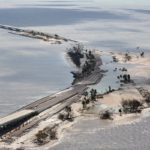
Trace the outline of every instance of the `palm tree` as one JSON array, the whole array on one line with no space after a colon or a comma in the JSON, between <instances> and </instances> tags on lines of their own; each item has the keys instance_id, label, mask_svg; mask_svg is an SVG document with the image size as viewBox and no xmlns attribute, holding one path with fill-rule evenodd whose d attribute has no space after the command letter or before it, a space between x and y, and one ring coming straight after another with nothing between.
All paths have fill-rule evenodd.
<instances>
[{"instance_id":1,"label":"palm tree","mask_svg":"<svg viewBox=\"0 0 150 150\"><path fill-rule=\"evenodd\" d=\"M96 101L97 90L95 89L96 90L92 89L91 88L90 94L91 92L91 101Z\"/></svg>"}]
</instances>

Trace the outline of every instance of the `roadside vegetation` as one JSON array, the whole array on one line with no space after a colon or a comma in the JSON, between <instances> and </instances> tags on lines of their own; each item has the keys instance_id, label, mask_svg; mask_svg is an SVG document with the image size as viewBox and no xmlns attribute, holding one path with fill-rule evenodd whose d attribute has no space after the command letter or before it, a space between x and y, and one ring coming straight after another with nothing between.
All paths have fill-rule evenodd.
<instances>
[{"instance_id":1,"label":"roadside vegetation","mask_svg":"<svg viewBox=\"0 0 150 150\"><path fill-rule=\"evenodd\" d=\"M100 115L100 119L108 119L112 120L113 118L112 119L113 113L108 110L105 111L101 112Z\"/></svg>"},{"instance_id":2,"label":"roadside vegetation","mask_svg":"<svg viewBox=\"0 0 150 150\"><path fill-rule=\"evenodd\" d=\"M83 110L87 110L88 109L88 105L92 103L92 104L96 101L97 95L97 90L92 88L89 92L88 94L87 90L84 94L84 97L82 101L82 108Z\"/></svg>"},{"instance_id":3,"label":"roadside vegetation","mask_svg":"<svg viewBox=\"0 0 150 150\"><path fill-rule=\"evenodd\" d=\"M56 140L57 138L57 131L58 125L54 125L53 127L47 127L42 130L38 131L38 132L35 136L34 143L38 144L39 145L43 145L52 140Z\"/></svg>"},{"instance_id":4,"label":"roadside vegetation","mask_svg":"<svg viewBox=\"0 0 150 150\"><path fill-rule=\"evenodd\" d=\"M58 119L62 120L63 121L67 121L65 120L69 121L73 121L74 119L71 106L66 106L65 110L61 113L58 115Z\"/></svg>"},{"instance_id":5,"label":"roadside vegetation","mask_svg":"<svg viewBox=\"0 0 150 150\"><path fill-rule=\"evenodd\" d=\"M72 84L73 84L77 81L83 79L85 77L89 76L95 69L96 64L96 60L94 54L89 49L89 51L85 49L84 48L81 44L78 44L74 46L68 50L68 55L77 68L81 68L77 71L72 71L71 73L73 74L74 80Z\"/></svg>"}]
</instances>

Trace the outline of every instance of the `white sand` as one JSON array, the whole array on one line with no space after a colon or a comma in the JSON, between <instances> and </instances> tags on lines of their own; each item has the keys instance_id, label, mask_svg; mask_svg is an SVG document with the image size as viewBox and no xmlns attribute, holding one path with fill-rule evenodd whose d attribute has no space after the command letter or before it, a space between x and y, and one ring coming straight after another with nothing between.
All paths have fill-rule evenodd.
<instances>
[{"instance_id":1,"label":"white sand","mask_svg":"<svg viewBox=\"0 0 150 150\"><path fill-rule=\"evenodd\" d=\"M24 147L27 149L39 150L41 149L45 150L59 143L63 137L63 133L67 131L67 129L71 129L71 127L74 123L82 118L83 118L81 110L82 106L81 102L77 102L77 103L72 104L73 112L74 116L78 116L75 120L74 122L69 123L68 121L62 122L56 118L58 117L57 116L51 117L53 118L48 118L40 123L39 125L19 138L15 140L15 142L10 145L5 143L3 145L1 142L1 146L4 146L12 149L16 149L18 147ZM116 91L106 95L102 98L98 99L98 100L97 104L101 104L105 105L109 107L117 107L121 105L121 101L124 99L136 99L142 102L143 98L140 94L136 88L138 87L142 87L148 90L150 90L150 66L149 61L150 63L150 57L146 57L142 58L141 57L137 58L137 56L133 55L131 61L125 63L124 60L124 55L122 54L115 54L119 61L118 63L131 65L129 64L131 64L135 66L129 69L128 70L128 74L129 73L136 84L129 84L122 86L122 90ZM58 138L59 138L57 142L55 141L50 142L43 146L39 147L35 144L33 142L34 137L35 139L35 134L40 130L44 129L46 127L56 123L60 123L60 125L58 129ZM120 116L116 114L113 118L114 120L110 122L115 124L113 125L120 125L134 122L135 121L140 121L141 118L150 115L150 109L146 109L140 114L131 114ZM48 115L49 111L48 109L45 113L41 114L41 116ZM112 53L101 52L101 54L113 55L112 54ZM90 115L86 117L88 117L92 118L92 114L90 117Z\"/></svg>"},{"instance_id":2,"label":"white sand","mask_svg":"<svg viewBox=\"0 0 150 150\"><path fill-rule=\"evenodd\" d=\"M101 99L99 99L99 103L100 102L109 106L116 106L120 105L123 99L132 99L130 100L135 99L137 99L141 101L143 100L143 98L135 87L131 85L128 85L124 87L122 88L124 89L110 93L107 95L106 95Z\"/></svg>"}]
</instances>

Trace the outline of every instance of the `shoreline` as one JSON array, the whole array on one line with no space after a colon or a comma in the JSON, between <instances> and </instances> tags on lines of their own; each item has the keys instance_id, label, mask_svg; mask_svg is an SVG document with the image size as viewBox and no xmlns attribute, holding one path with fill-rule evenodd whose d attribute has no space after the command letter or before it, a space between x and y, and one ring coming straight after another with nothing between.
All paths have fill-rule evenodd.
<instances>
[{"instance_id":1,"label":"shoreline","mask_svg":"<svg viewBox=\"0 0 150 150\"><path fill-rule=\"evenodd\" d=\"M62 44L62 42L72 42L77 43L77 41L70 39L65 38L56 34L49 34L45 33L32 30L23 29L11 26L5 25L0 24L0 28L6 30L11 31L8 33L17 35L21 36L25 36L25 37L37 39L42 40L46 42L50 42L52 44Z\"/></svg>"},{"instance_id":2,"label":"shoreline","mask_svg":"<svg viewBox=\"0 0 150 150\"><path fill-rule=\"evenodd\" d=\"M71 128L74 128L74 125L85 120L94 119L99 119L99 118L98 114L93 114L95 113L89 114L91 113L87 114L81 111L81 106L82 108L81 101L80 99L79 102L73 103L72 106L73 110L78 117L72 122L65 121L65 122L60 123L60 125L58 129L58 140L51 141L44 145L39 147L34 145L30 142L31 147L32 147L31 149L39 149L44 148L42 149L52 148L58 145L63 141L66 132L68 129L70 133L71 132ZM119 118L119 114L115 114L114 116L114 120L110 121L101 120L104 124L103 128L102 126L102 130L104 129L106 130L110 128L135 123L135 124L144 120L142 119L150 116L150 113L149 108L143 110L144 112L140 114L130 114L126 115L126 114L120 117ZM119 95L120 95L120 91L126 98L126 93L128 97L128 95L131 87L135 87L135 85L134 85L130 84L132 85L124 85L121 90L117 90L111 93L105 94L104 95L104 101L102 101L102 98L98 99L98 103L103 104L101 103L109 105L109 107L116 106L119 104L120 104L120 100L119 100L115 98L117 103L116 104L112 101L109 101L105 99L105 97L112 98L114 94ZM18 148L21 146L22 148L22 146L28 149L30 149L26 144L31 140L27 140L24 144L19 144L21 145ZM57 118L55 117L56 120L54 122L56 123ZM16 147L16 145L14 142L14 147ZM125 89L129 89L126 91L125 93ZM34 137L33 134L31 139ZM135 96L139 97L139 95L138 95ZM137 91L135 91L136 93L137 94ZM26 135L23 136L26 137ZM106 125L105 123L106 121ZM19 142L21 143L21 141ZM131 92L132 94L132 91ZM44 122L43 123L44 125Z\"/></svg>"},{"instance_id":3,"label":"shoreline","mask_svg":"<svg viewBox=\"0 0 150 150\"><path fill-rule=\"evenodd\" d=\"M16 146L19 148L23 146L25 146L25 148L29 149L28 144L32 147L33 145L32 149L43 148L48 146L50 149L51 145L53 147L59 143L63 137L67 129L71 128L71 126L72 126L80 121L84 120L85 116L88 118L92 119L92 117L99 117L99 114L98 114L100 110L112 109L115 113L114 112L113 120L108 121L106 126L109 124L113 124L115 127L119 125L124 125L132 123L132 122L141 121L143 117L143 115L148 114L149 117L150 113L149 108L145 109L146 108L143 109L144 113L138 114L138 115L134 113L130 114L123 114L123 116L119 116L119 115L118 111L116 114L115 110L116 112L120 106L123 99L138 99L141 103L144 99L140 92L136 89L139 87L145 88L149 90L150 90L149 83L149 77L150 73L148 69L149 67L148 63L150 59L148 56L141 58L143 57L138 57L132 54L131 56L132 58L131 60L126 62L124 56L124 54L114 53L109 52L109 53L104 52L100 52L101 55L108 55L115 59L116 62L110 61L108 64L103 62L106 65L110 64L115 64L113 67L116 65L118 69L112 68L110 68L115 70L114 73L117 72L120 74L124 73L123 71L119 70L120 64L123 68L123 66L127 66L134 65L130 67L129 66L127 73L130 73L132 78L134 82L132 83L125 83L118 80L117 83L120 84L121 90L117 90L113 91L113 89L109 91L105 91L107 92L100 95L104 96L101 98L97 98L97 99L96 103L93 103L92 106L89 106L89 110L85 111L80 111L82 110L82 106L81 101L82 103L82 98L78 98L78 102L76 99L75 101L70 103L69 106L71 105L73 109L73 111L79 118L75 119L75 121L71 122L65 121L60 122L57 117L53 114L50 118L50 112L54 110L56 105L56 104L53 106L49 108L46 105L46 109L40 112L39 114L43 113L44 118L42 118L42 120L35 128L31 128L31 131L28 132L24 134L19 138L14 139L15 141L10 145L13 146L16 150ZM58 140L50 141L46 144L40 147L32 143L32 142L35 137L35 133L47 126L51 125L51 120L52 118L54 124L58 122L59 127L57 131L58 131ZM90 85L97 84L97 82L93 82L93 77L92 74L90 74L92 77L88 77L81 80L83 81L79 81L73 86L83 84L84 86L89 87ZM139 74L144 76L143 80L139 80ZM106 108L102 108L98 106L104 105L106 106ZM143 72L138 72L139 68L143 70ZM20 141L19 146L17 145L18 141ZM58 112L64 111L62 110L66 107L62 107L64 108ZM108 71L108 74L106 72L106 76L110 73ZM56 94L61 93L61 91L57 93ZM37 101L31 104L35 105L33 104L37 102ZM68 106L68 102L67 104L64 106ZM44 122L48 122L45 124L44 126ZM9 145L5 146L9 148ZM105 121L100 120L104 123ZM62 102L62 100L60 104L64 103ZM83 114L83 118L79 116L82 116ZM99 65L96 67L99 68ZM90 80L90 82L86 81ZM100 80L102 77L101 75ZM100 73L99 71L98 74ZM116 76L117 78L117 73ZM54 121L53 119L54 116Z\"/></svg>"},{"instance_id":4,"label":"shoreline","mask_svg":"<svg viewBox=\"0 0 150 150\"><path fill-rule=\"evenodd\" d=\"M29 109L30 110L34 110L33 113L36 112L36 114L32 116L30 120L30 117L24 124L23 122L23 127L21 122L21 126L19 126L19 130L21 130L21 131L11 131L10 129L10 134L8 131L8 136L6 131L6 135L4 133L4 140L6 136L6 140L7 142L7 135L9 138L13 138L14 134L16 136L20 135L20 132L23 133L27 128L27 130L31 128L37 124L39 124L39 120L40 121L36 116L39 116L41 113L46 111L47 109L55 107L55 105L63 103L63 101L70 100L68 99L75 97L73 96L77 95L70 104L68 103L55 113L50 116L52 116L56 114L62 110L67 106L70 106L76 99L77 101L77 96L80 100L80 95L82 95L85 90L86 88L87 90L88 85L92 84L96 84L97 80L95 81L89 81L89 83L81 84L77 82L77 83L71 86L64 90L65 92L66 90L69 91L71 89L76 91L77 90L79 92L70 96L66 99L67 98L63 99L61 98L63 97L58 95L64 94L63 93L63 91L58 92L49 96L45 97L30 104L26 106L25 106L18 110L13 113L10 114L10 116L15 115L17 116L21 112ZM57 101L49 105L48 103L49 99L51 100L55 99L55 96L57 99L57 95L60 97L58 103ZM8 120L7 118L10 118L9 115L1 119L5 120L3 119ZM97 67L97 64L96 67L94 69L95 71L98 67L99 69L100 63ZM89 74L93 76L95 73L96 72L92 71L92 74ZM85 78L85 82L87 79L87 81L89 80L88 77L89 77L88 75L86 80ZM46 103L46 105L45 106L42 104ZM41 106L39 105L43 105L42 108L40 108ZM15 121L17 118L14 120ZM96 78L98 78L97 76ZM27 125L26 124L27 121ZM93 83L90 83L91 82ZM47 106L48 105L50 106ZM12 121L13 123L13 120Z\"/></svg>"},{"instance_id":5,"label":"shoreline","mask_svg":"<svg viewBox=\"0 0 150 150\"><path fill-rule=\"evenodd\" d=\"M110 128L124 125L137 124L150 117L150 109L149 107L145 107L141 113L141 114L139 113L123 114L123 116L119 116L119 113L114 114L113 120L109 122L106 121L107 123L107 124L108 125L104 125L103 129L107 130L107 126ZM140 86L138 83L137 84L125 85L122 88L121 86L121 90L117 90L111 93L106 94L106 96L104 93L104 97L112 98L114 94L115 94L122 97L123 96L125 98L129 98L131 99L132 97L138 99L138 100L142 100L144 99L140 93L138 92L137 87ZM75 124L78 124L84 120L94 119L94 118L99 120L99 116L95 114L89 113L90 114L86 114L82 117L79 117L79 121L78 118L75 122ZM113 107L119 105L122 99L121 97L121 100L117 100L119 99L115 97L117 103L114 102L116 101L110 101L105 99L102 101L103 98L98 99L98 102L102 104L106 104L110 106L108 107ZM58 140L58 142L55 142L57 143L51 146L53 147L61 142L61 141ZM69 129L70 134L72 133L71 129ZM140 58L142 59L146 59L147 61L147 57L145 58ZM147 87L149 85L144 85L144 87ZM101 120L102 122L106 122L104 121L106 120ZM131 91L131 95L129 94ZM133 63L135 61L134 59ZM133 89L133 90L130 89L134 88ZM66 130L68 130L67 127ZM148 57L150 60L149 56ZM119 94L122 93L121 95ZM123 63L122 61L121 63ZM134 93L133 91L134 89ZM64 134L63 132L62 134ZM134 79L134 76L133 77ZM150 90L150 87L149 88Z\"/></svg>"}]
</instances>

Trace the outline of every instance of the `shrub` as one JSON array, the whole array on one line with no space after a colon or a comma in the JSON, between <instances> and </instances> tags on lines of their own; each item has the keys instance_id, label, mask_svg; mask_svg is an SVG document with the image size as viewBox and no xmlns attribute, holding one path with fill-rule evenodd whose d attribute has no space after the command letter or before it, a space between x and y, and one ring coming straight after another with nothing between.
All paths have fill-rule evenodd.
<instances>
[{"instance_id":1,"label":"shrub","mask_svg":"<svg viewBox=\"0 0 150 150\"><path fill-rule=\"evenodd\" d=\"M49 135L50 140L54 140L57 139L57 133L55 127L54 129L50 129L49 134L50 132L50 137Z\"/></svg>"},{"instance_id":2,"label":"shrub","mask_svg":"<svg viewBox=\"0 0 150 150\"><path fill-rule=\"evenodd\" d=\"M46 143L50 140L54 140L57 139L57 129L56 131L57 127L56 129L57 125L52 126L54 127L47 127L42 130L41 130L35 135L36 139L35 137L35 142L40 145L42 145Z\"/></svg>"},{"instance_id":3,"label":"shrub","mask_svg":"<svg viewBox=\"0 0 150 150\"><path fill-rule=\"evenodd\" d=\"M62 120L63 122L65 119L65 115L61 113L58 115L58 119Z\"/></svg>"},{"instance_id":4,"label":"shrub","mask_svg":"<svg viewBox=\"0 0 150 150\"><path fill-rule=\"evenodd\" d=\"M134 100L123 100L122 103L123 111L126 113L132 113L141 112L139 109L140 106L142 106L142 103L137 100L133 99Z\"/></svg>"},{"instance_id":5,"label":"shrub","mask_svg":"<svg viewBox=\"0 0 150 150\"><path fill-rule=\"evenodd\" d=\"M103 119L112 119L112 113L107 110L108 111L105 111L100 114L100 118Z\"/></svg>"},{"instance_id":6,"label":"shrub","mask_svg":"<svg viewBox=\"0 0 150 150\"><path fill-rule=\"evenodd\" d=\"M69 106L66 106L65 109L66 112L70 113L72 110L73 109Z\"/></svg>"},{"instance_id":7,"label":"shrub","mask_svg":"<svg viewBox=\"0 0 150 150\"><path fill-rule=\"evenodd\" d=\"M18 148L15 150L24 150L24 148L20 147L22 148Z\"/></svg>"},{"instance_id":8,"label":"shrub","mask_svg":"<svg viewBox=\"0 0 150 150\"><path fill-rule=\"evenodd\" d=\"M68 120L69 121L73 121L74 119L73 118L73 114L72 116L71 112L65 112L62 114L61 112L58 116L58 120L59 119L63 121Z\"/></svg>"},{"instance_id":9,"label":"shrub","mask_svg":"<svg viewBox=\"0 0 150 150\"><path fill-rule=\"evenodd\" d=\"M86 109L87 104L86 103L84 99L82 102L83 109Z\"/></svg>"},{"instance_id":10,"label":"shrub","mask_svg":"<svg viewBox=\"0 0 150 150\"><path fill-rule=\"evenodd\" d=\"M146 98L145 101L147 104L150 104L150 98Z\"/></svg>"},{"instance_id":11,"label":"shrub","mask_svg":"<svg viewBox=\"0 0 150 150\"><path fill-rule=\"evenodd\" d=\"M80 55L76 52L77 53L70 51L69 50L68 54L73 62L77 67L80 67L81 64L80 59Z\"/></svg>"},{"instance_id":12,"label":"shrub","mask_svg":"<svg viewBox=\"0 0 150 150\"><path fill-rule=\"evenodd\" d=\"M149 106L150 104L150 93L149 92L145 94L145 101Z\"/></svg>"},{"instance_id":13,"label":"shrub","mask_svg":"<svg viewBox=\"0 0 150 150\"><path fill-rule=\"evenodd\" d=\"M70 57L73 63L78 67L80 67L81 63L80 59L83 58L84 58L84 56L83 52L84 48L83 49L82 45L78 44L74 46L68 51L68 54Z\"/></svg>"},{"instance_id":14,"label":"shrub","mask_svg":"<svg viewBox=\"0 0 150 150\"><path fill-rule=\"evenodd\" d=\"M39 144L43 144L45 139L49 136L45 133L46 132L40 131L36 134L36 140L38 143Z\"/></svg>"},{"instance_id":15,"label":"shrub","mask_svg":"<svg viewBox=\"0 0 150 150\"><path fill-rule=\"evenodd\" d=\"M127 52L125 55L125 61L130 61L132 58Z\"/></svg>"}]
</instances>

